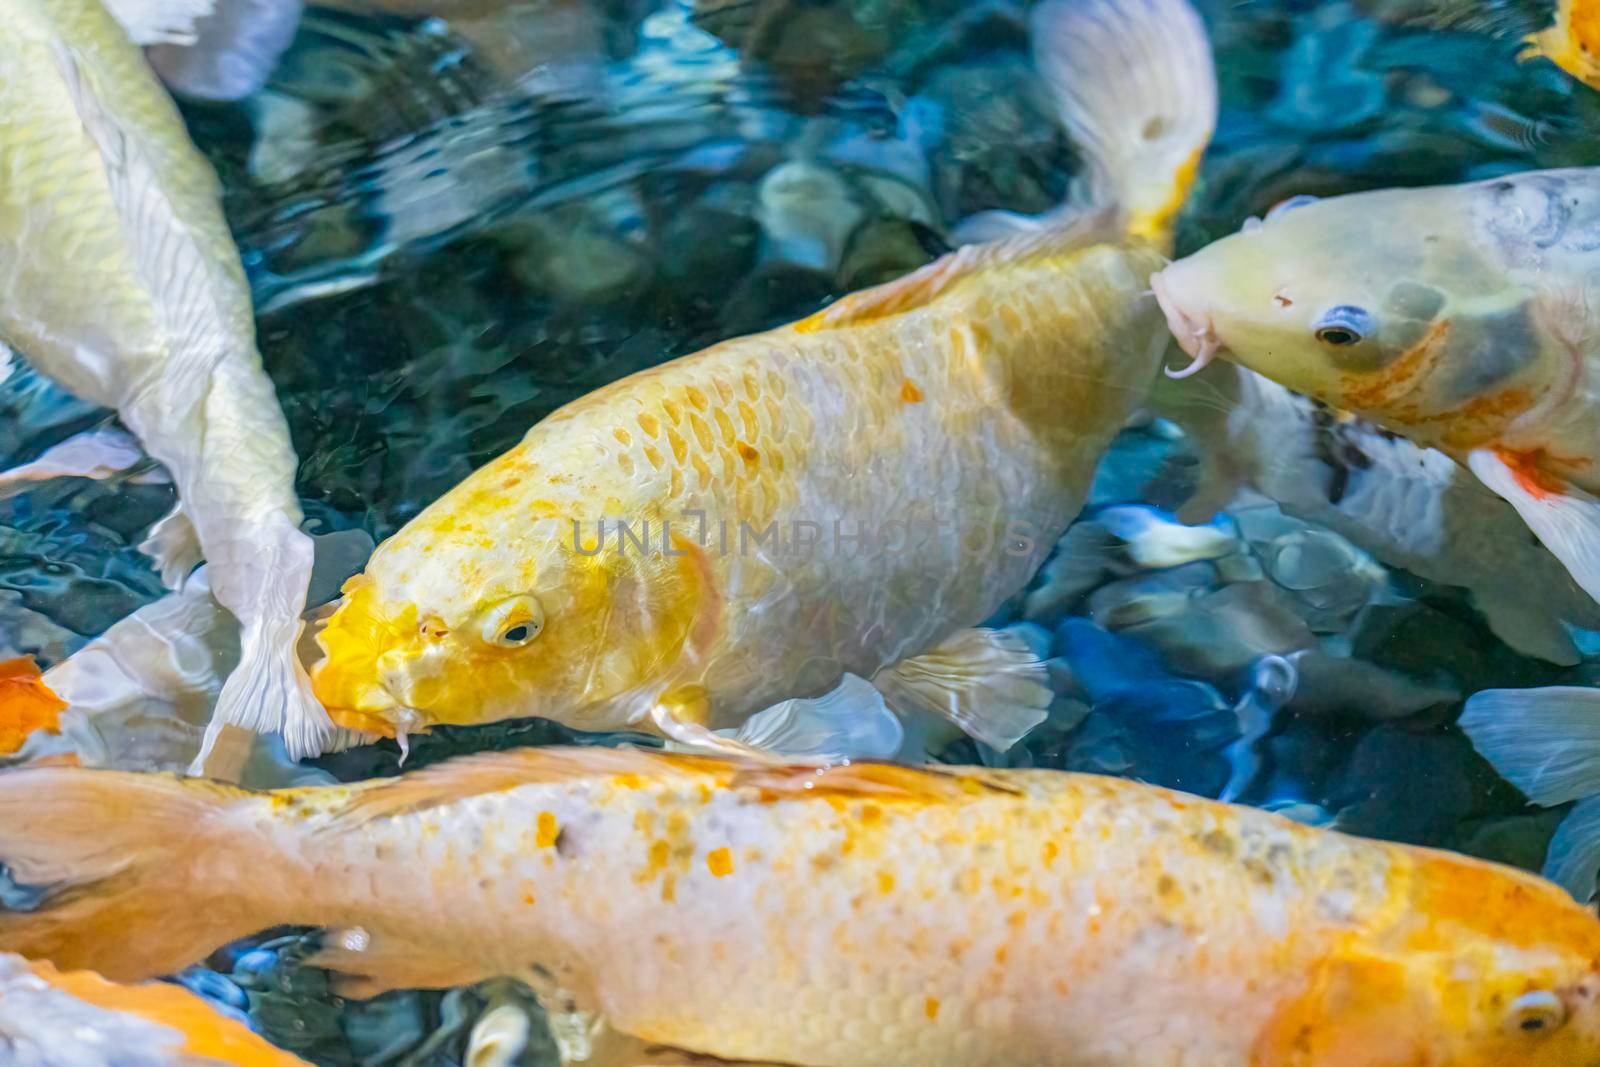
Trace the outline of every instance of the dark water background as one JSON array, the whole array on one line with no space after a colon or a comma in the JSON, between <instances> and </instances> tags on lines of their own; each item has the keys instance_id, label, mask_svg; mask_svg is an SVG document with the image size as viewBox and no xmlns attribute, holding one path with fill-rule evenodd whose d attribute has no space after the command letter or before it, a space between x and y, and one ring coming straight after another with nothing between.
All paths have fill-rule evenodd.
<instances>
[{"instance_id":1,"label":"dark water background","mask_svg":"<svg viewBox=\"0 0 1600 1067\"><path fill-rule=\"evenodd\" d=\"M1026 4L908 0L555 0L523 7L500 55L446 24L309 11L292 53L265 92L239 105L184 105L195 138L217 166L260 310L260 345L292 426L307 512L327 530L361 526L381 539L560 404L625 374L725 338L799 318L840 294L900 275L941 253L954 222L985 207L1040 212L1062 199L1076 162L1027 63ZM1143 568L1120 549L1115 506L1170 496L1186 461L1184 443L1159 425L1128 432L1108 462L1076 541L1088 560L1044 594L1016 598L1001 616L1054 656L1060 695L1051 721L1003 762L1120 773L1216 796L1246 766L1241 799L1356 833L1449 847L1536 868L1560 813L1527 808L1453 726L1461 694L1587 676L1520 656L1495 639L1461 592L1381 569L1335 536L1273 514L1217 524L1216 547L1176 567ZM1218 51L1224 118L1179 236L1190 251L1290 195L1464 180L1532 168L1600 163L1600 97L1544 63L1516 65L1517 38L1549 21L1545 4L1202 2ZM164 488L67 481L0 503L0 633L10 646L53 663L162 590L133 547L171 502ZM456 1064L467 1028L490 999L529 1003L518 987L389 996L364 1006L332 998L322 973L294 965L312 942L294 932L225 952L186 979L219 1002L244 1011L273 1039L322 1065ZM24 372L0 387L0 459L19 461L105 417ZM1314 700L1274 698L1279 656L1319 648L1384 668L1413 694L1401 715L1335 668ZM476 748L558 740L563 732L539 723L440 732L418 743L417 764ZM327 762L344 776L395 771L392 745ZM1253 751L1237 743L1253 715L1267 724ZM963 741L946 759L1003 761ZM553 1062L537 1040L523 1063Z\"/></svg>"}]
</instances>

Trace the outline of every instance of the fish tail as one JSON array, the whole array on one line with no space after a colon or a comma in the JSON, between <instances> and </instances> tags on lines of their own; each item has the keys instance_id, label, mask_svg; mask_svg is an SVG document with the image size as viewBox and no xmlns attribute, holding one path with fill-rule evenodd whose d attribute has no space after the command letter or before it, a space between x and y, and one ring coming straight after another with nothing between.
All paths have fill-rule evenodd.
<instances>
[{"instance_id":1,"label":"fish tail","mask_svg":"<svg viewBox=\"0 0 1600 1067\"><path fill-rule=\"evenodd\" d=\"M1187 0L1045 0L1032 10L1034 65L1051 89L1063 124L1084 156L1089 176L1090 207L1116 205L1124 212L1130 233L1169 241L1174 220L1197 174L1199 162L1215 128L1219 103L1210 43L1202 20Z\"/></svg>"},{"instance_id":2,"label":"fish tail","mask_svg":"<svg viewBox=\"0 0 1600 1067\"><path fill-rule=\"evenodd\" d=\"M195 22L192 40L171 44L159 44L150 50L150 63L168 86L185 95L214 100L238 100L261 90L294 38L302 10L301 0L217 0L212 11ZM144 7L136 0L119 0L126 7Z\"/></svg>"},{"instance_id":3,"label":"fish tail","mask_svg":"<svg viewBox=\"0 0 1600 1067\"><path fill-rule=\"evenodd\" d=\"M62 768L25 768L0 774L0 949L50 961L67 970L91 969L117 981L131 981L172 973L203 958L216 947L277 922L275 901L286 897L273 857L240 809L252 801L248 793L203 780Z\"/></svg>"}]
</instances>

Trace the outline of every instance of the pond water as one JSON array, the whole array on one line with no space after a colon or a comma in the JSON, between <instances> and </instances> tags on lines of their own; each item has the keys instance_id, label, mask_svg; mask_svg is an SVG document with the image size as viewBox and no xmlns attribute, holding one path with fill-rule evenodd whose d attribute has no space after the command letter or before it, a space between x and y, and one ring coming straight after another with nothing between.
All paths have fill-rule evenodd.
<instances>
[{"instance_id":1,"label":"pond water","mask_svg":"<svg viewBox=\"0 0 1600 1067\"><path fill-rule=\"evenodd\" d=\"M1063 199L1077 163L1027 62L1026 4L968 0L546 0L459 23L309 9L295 44L266 90L238 104L183 104L193 136L218 169L258 305L261 348L292 428L306 513L325 531L361 528L380 540L558 406L611 380L719 340L797 319L847 292L901 275L947 250L953 224L986 207L1041 212ZM1466 589L1386 566L1329 527L1255 500L1181 539L1167 526L1196 484L1195 450L1175 423L1152 417L1125 432L1103 466L1090 507L1041 576L997 617L1053 656L1058 696L1050 721L1005 757L962 740L944 760L1101 771L1233 798L1360 834L1437 845L1537 869L1563 811L1532 808L1481 759L1455 724L1464 696L1484 688L1585 682L1600 676L1592 662L1558 664L1511 646ZM1517 38L1549 21L1543 3L1376 0L1364 3L1201 2L1214 36L1224 103L1220 129L1180 228L1180 253L1197 248L1289 196L1465 180L1532 168L1600 163L1600 97L1546 63L1516 64ZM172 501L167 486L62 481L0 502L0 630L9 646L53 664L162 589L135 547ZM279 931L219 954L183 981L316 1064L459 1064L469 1027L489 1003L533 1004L515 984L347 1003L330 996L323 973L296 965L312 944L300 931ZM22 370L0 389L0 459L16 463L107 417ZM409 767L466 751L562 739L553 725L517 723L417 738ZM390 742L323 760L341 778L397 772L398 750ZM536 1038L521 1062L554 1063L548 1043ZM1600 652L1600 636L1575 632L1578 652Z\"/></svg>"}]
</instances>

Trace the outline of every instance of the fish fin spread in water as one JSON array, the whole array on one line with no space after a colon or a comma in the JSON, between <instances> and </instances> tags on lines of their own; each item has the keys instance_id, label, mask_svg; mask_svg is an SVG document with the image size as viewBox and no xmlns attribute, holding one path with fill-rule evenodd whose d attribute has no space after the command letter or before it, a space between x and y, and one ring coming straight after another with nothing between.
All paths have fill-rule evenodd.
<instances>
[{"instance_id":1,"label":"fish fin spread in water","mask_svg":"<svg viewBox=\"0 0 1600 1067\"><path fill-rule=\"evenodd\" d=\"M951 721L973 737L999 751L1005 751L1046 719L1053 696L1045 664L1019 637L1005 631L976 628L958 632L927 653L900 662L879 672L871 682L883 693L891 709L926 711Z\"/></svg>"},{"instance_id":2,"label":"fish fin spread in water","mask_svg":"<svg viewBox=\"0 0 1600 1067\"><path fill-rule=\"evenodd\" d=\"M122 27L134 43L143 46L167 43L186 44L196 40L198 22L212 13L216 0L103 0L108 12Z\"/></svg>"},{"instance_id":3,"label":"fish fin spread in water","mask_svg":"<svg viewBox=\"0 0 1600 1067\"><path fill-rule=\"evenodd\" d=\"M190 575L201 563L203 554L198 533L180 501L169 513L151 527L149 533L139 546L139 551L150 559L165 586L175 591L181 591Z\"/></svg>"},{"instance_id":4,"label":"fish fin spread in water","mask_svg":"<svg viewBox=\"0 0 1600 1067\"><path fill-rule=\"evenodd\" d=\"M1593 598L1600 602L1600 501L1577 487L1515 464L1514 458L1496 450L1478 449L1468 455L1468 465L1475 475L1491 490L1509 502L1536 536L1567 569L1579 586Z\"/></svg>"},{"instance_id":5,"label":"fish fin spread in water","mask_svg":"<svg viewBox=\"0 0 1600 1067\"><path fill-rule=\"evenodd\" d=\"M1536 804L1549 807L1600 793L1600 688L1558 686L1533 689L1502 689L1481 691L1469 698L1458 722L1479 751L1497 771Z\"/></svg>"},{"instance_id":6,"label":"fish fin spread in water","mask_svg":"<svg viewBox=\"0 0 1600 1067\"><path fill-rule=\"evenodd\" d=\"M218 784L157 775L50 768L23 768L0 774L0 864L14 881L43 891L43 901L32 910L0 911L0 949L51 961L65 969L90 969L122 982L174 973L225 943L275 923L276 915L257 920L238 894L245 881L229 884L228 872L252 870L264 857L250 854L249 827L243 820L227 818L233 805L250 795Z\"/></svg>"},{"instance_id":7,"label":"fish fin spread in water","mask_svg":"<svg viewBox=\"0 0 1600 1067\"><path fill-rule=\"evenodd\" d=\"M1035 67L1050 88L1063 124L1088 165L1090 204L1119 206L1131 234L1165 239L1197 173L1199 161L1216 125L1218 104L1215 71L1205 25L1186 0L1046 0L1033 8L1031 19Z\"/></svg>"},{"instance_id":8,"label":"fish fin spread in water","mask_svg":"<svg viewBox=\"0 0 1600 1067\"><path fill-rule=\"evenodd\" d=\"M1582 904L1595 898L1600 867L1600 689L1585 687L1548 687L1535 689L1482 691L1469 698L1459 722L1480 754L1503 776L1535 803L1546 807L1579 800L1561 823L1549 846L1543 875L1569 891Z\"/></svg>"},{"instance_id":9,"label":"fish fin spread in water","mask_svg":"<svg viewBox=\"0 0 1600 1067\"><path fill-rule=\"evenodd\" d=\"M1591 904L1597 897L1597 874L1600 870L1600 796L1593 796L1577 803L1559 825L1549 844L1543 871L1543 876L1563 887L1580 903Z\"/></svg>"},{"instance_id":10,"label":"fish fin spread in water","mask_svg":"<svg viewBox=\"0 0 1600 1067\"><path fill-rule=\"evenodd\" d=\"M241 605L250 608L250 616L241 619L240 660L224 684L201 751L191 773L203 773L214 742L223 726L235 725L256 733L280 734L291 761L322 754L336 735L336 726L316 698L297 650L303 627L304 600L314 565L315 549L312 539L281 514L274 521L251 528L248 541L224 546L228 559L211 558L208 570L216 598L239 617Z\"/></svg>"},{"instance_id":11,"label":"fish fin spread in water","mask_svg":"<svg viewBox=\"0 0 1600 1067\"><path fill-rule=\"evenodd\" d=\"M826 762L870 758L893 758L906 735L898 717L886 706L882 693L868 681L848 672L834 690L813 699L790 699L770 707L749 718L732 736L739 743L795 759L813 759Z\"/></svg>"},{"instance_id":12,"label":"fish fin spread in water","mask_svg":"<svg viewBox=\"0 0 1600 1067\"><path fill-rule=\"evenodd\" d=\"M359 927L326 930L320 949L305 960L307 965L333 971L336 975L331 984L336 995L351 999L366 1000L397 989L440 989L474 984L495 977L493 973L467 963L440 959L435 952L388 933L376 934Z\"/></svg>"},{"instance_id":13,"label":"fish fin spread in water","mask_svg":"<svg viewBox=\"0 0 1600 1067\"><path fill-rule=\"evenodd\" d=\"M185 95L214 100L236 100L253 94L263 87L294 38L301 17L302 0L215 0L215 10L196 22L192 41L182 45L170 44L152 48L149 57L152 66L168 86Z\"/></svg>"},{"instance_id":14,"label":"fish fin spread in water","mask_svg":"<svg viewBox=\"0 0 1600 1067\"><path fill-rule=\"evenodd\" d=\"M0 472L0 499L26 490L34 482L70 477L104 480L119 474L137 465L145 459L145 454L134 438L125 432L111 427L102 427L75 435L48 449L34 460Z\"/></svg>"},{"instance_id":15,"label":"fish fin spread in water","mask_svg":"<svg viewBox=\"0 0 1600 1067\"><path fill-rule=\"evenodd\" d=\"M1056 229L1041 229L991 244L973 244L959 249L899 279L844 297L816 314L795 324L793 328L804 333L847 327L901 314L926 306L967 279L981 274L997 264L1018 262L1057 254L1115 236L1112 214L1104 211L1089 216L1076 212L1071 222Z\"/></svg>"},{"instance_id":16,"label":"fish fin spread in water","mask_svg":"<svg viewBox=\"0 0 1600 1067\"><path fill-rule=\"evenodd\" d=\"M19 751L29 736L41 730L51 734L59 732L61 713L69 706L42 679L40 669L31 657L21 657L0 662L0 756L13 755Z\"/></svg>"}]
</instances>

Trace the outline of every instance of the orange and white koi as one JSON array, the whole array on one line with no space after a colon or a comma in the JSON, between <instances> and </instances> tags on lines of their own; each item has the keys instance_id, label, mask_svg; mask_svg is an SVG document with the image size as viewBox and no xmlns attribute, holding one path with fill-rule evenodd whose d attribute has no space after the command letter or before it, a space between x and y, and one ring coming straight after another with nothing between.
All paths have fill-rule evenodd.
<instances>
[{"instance_id":1,"label":"orange and white koi","mask_svg":"<svg viewBox=\"0 0 1600 1067\"><path fill-rule=\"evenodd\" d=\"M272 1067L306 1067L305 1061L269 1044L242 1023L219 1014L197 996L177 986L161 982L122 987L88 972L62 973L47 963L31 963L15 955L0 954L0 1061L15 1067Z\"/></svg>"},{"instance_id":2,"label":"orange and white koi","mask_svg":"<svg viewBox=\"0 0 1600 1067\"><path fill-rule=\"evenodd\" d=\"M1559 0L1554 24L1524 39L1527 46L1519 55L1519 59L1546 58L1592 88L1600 89L1600 4L1593 0Z\"/></svg>"},{"instance_id":3,"label":"orange and white koi","mask_svg":"<svg viewBox=\"0 0 1600 1067\"><path fill-rule=\"evenodd\" d=\"M849 297L801 323L725 343L616 383L559 410L382 544L318 639L328 655L314 670L314 688L341 726L399 736L431 726L540 715L583 729L647 728L684 743L725 747L713 730L736 728L776 701L780 720L748 735L781 750L807 732L810 755L861 753L845 735L894 711L930 710L1002 749L1042 720L1050 695L1039 659L1013 636L976 627L1031 575L1082 504L1097 458L1145 394L1165 339L1143 280L1170 252L1171 225L1216 120L1215 78L1203 24L1184 0L1050 0L1032 11L1036 64L1054 88L1061 117L1089 157L1094 191L1074 212L1008 224L1014 236L963 249L899 281Z\"/></svg>"},{"instance_id":4,"label":"orange and white koi","mask_svg":"<svg viewBox=\"0 0 1600 1067\"><path fill-rule=\"evenodd\" d=\"M350 996L515 976L530 982L552 1014L567 1064L676 1064L659 1047L733 1062L852 1067L1090 1066L1099 1067L1600 1067L1600 922L1555 886L1521 872L1421 848L1362 840L1129 781L1057 772L858 763L828 768L606 748L549 748L474 756L400 778L347 786L256 794L195 779L67 769L26 769L0 773L0 861L38 906L0 915L0 947L131 980L177 969L230 940L279 923L331 927L315 963L343 973Z\"/></svg>"}]
</instances>

